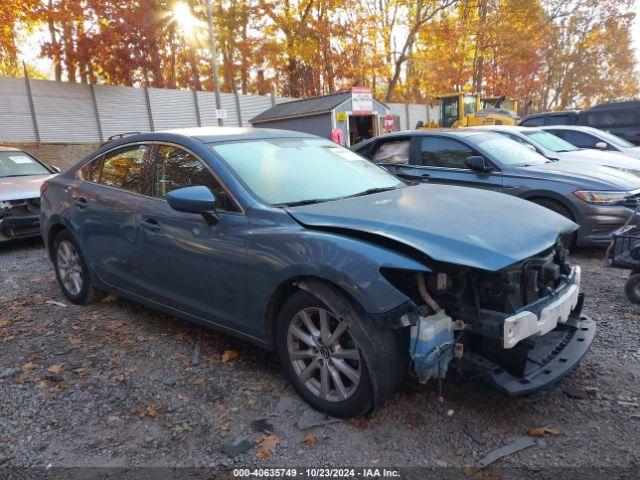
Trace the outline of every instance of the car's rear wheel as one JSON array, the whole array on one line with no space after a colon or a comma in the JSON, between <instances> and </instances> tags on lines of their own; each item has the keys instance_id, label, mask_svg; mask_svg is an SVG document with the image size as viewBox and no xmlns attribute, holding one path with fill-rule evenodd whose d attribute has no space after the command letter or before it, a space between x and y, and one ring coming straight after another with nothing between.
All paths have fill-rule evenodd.
<instances>
[{"instance_id":1,"label":"car's rear wheel","mask_svg":"<svg viewBox=\"0 0 640 480\"><path fill-rule=\"evenodd\" d=\"M362 327L360 315L353 315L348 319L341 318L319 299L303 291L297 291L285 302L278 317L276 328L276 340L278 352L282 365L297 392L313 407L336 417L350 417L362 415L371 411L374 407L373 388L370 368L366 359L372 359L381 353L374 350L368 341L364 341L356 331ZM401 359L396 359L391 356L385 362L393 366L401 364ZM381 376L388 373L380 371Z\"/></svg>"},{"instance_id":2,"label":"car's rear wheel","mask_svg":"<svg viewBox=\"0 0 640 480\"><path fill-rule=\"evenodd\" d=\"M64 230L57 234L54 242L53 255L54 266L58 282L65 296L74 304L86 304L98 299L104 295L104 294L96 289L91 282L88 270L77 243L71 234L68 231Z\"/></svg>"}]
</instances>

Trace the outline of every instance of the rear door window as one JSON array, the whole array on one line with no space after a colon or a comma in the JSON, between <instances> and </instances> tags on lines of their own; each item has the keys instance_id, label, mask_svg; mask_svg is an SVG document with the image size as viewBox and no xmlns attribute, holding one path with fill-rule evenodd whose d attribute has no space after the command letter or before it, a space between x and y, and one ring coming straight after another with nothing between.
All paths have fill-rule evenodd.
<instances>
[{"instance_id":1,"label":"rear door window","mask_svg":"<svg viewBox=\"0 0 640 480\"><path fill-rule=\"evenodd\" d=\"M77 177L81 180L92 182L98 182L101 173L102 163L104 156L100 156L88 162L84 165L78 170Z\"/></svg>"},{"instance_id":2,"label":"rear door window","mask_svg":"<svg viewBox=\"0 0 640 480\"><path fill-rule=\"evenodd\" d=\"M565 140L576 147L583 148L595 149L597 143L602 141L595 136L582 132L567 130L547 130L551 133Z\"/></svg>"},{"instance_id":3,"label":"rear door window","mask_svg":"<svg viewBox=\"0 0 640 480\"><path fill-rule=\"evenodd\" d=\"M133 192L140 193L142 184L142 173L144 164L149 147L148 145L134 145L117 149L105 154L100 176L98 182L104 185L119 188Z\"/></svg>"},{"instance_id":4,"label":"rear door window","mask_svg":"<svg viewBox=\"0 0 640 480\"><path fill-rule=\"evenodd\" d=\"M194 186L205 186L216 196L217 209L229 212L239 212L238 208L216 178L196 156L185 150L175 146L161 145L158 149L154 171L153 196L163 198L171 191L176 189Z\"/></svg>"},{"instance_id":5,"label":"rear door window","mask_svg":"<svg viewBox=\"0 0 640 480\"><path fill-rule=\"evenodd\" d=\"M419 157L419 164L424 166L433 167L463 169L468 169L465 163L466 158L477 154L472 149L461 143L455 140L439 137L425 137L421 139Z\"/></svg>"},{"instance_id":6,"label":"rear door window","mask_svg":"<svg viewBox=\"0 0 640 480\"><path fill-rule=\"evenodd\" d=\"M545 117L532 117L524 120L521 125L531 127L536 126L540 126L544 125L545 121Z\"/></svg>"},{"instance_id":7,"label":"rear door window","mask_svg":"<svg viewBox=\"0 0 640 480\"><path fill-rule=\"evenodd\" d=\"M569 124L568 119L568 115L552 115L547 118L549 118L548 125L565 125Z\"/></svg>"}]
</instances>

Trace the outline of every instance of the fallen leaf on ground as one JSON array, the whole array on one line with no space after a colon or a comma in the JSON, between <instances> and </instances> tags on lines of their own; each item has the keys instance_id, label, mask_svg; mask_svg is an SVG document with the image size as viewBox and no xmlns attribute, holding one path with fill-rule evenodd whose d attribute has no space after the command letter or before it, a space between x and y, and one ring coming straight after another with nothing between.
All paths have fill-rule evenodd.
<instances>
[{"instance_id":1,"label":"fallen leaf on ground","mask_svg":"<svg viewBox=\"0 0 640 480\"><path fill-rule=\"evenodd\" d=\"M74 369L73 372L79 375L82 375L88 372L90 370L86 367L79 367L81 368Z\"/></svg>"},{"instance_id":2,"label":"fallen leaf on ground","mask_svg":"<svg viewBox=\"0 0 640 480\"><path fill-rule=\"evenodd\" d=\"M318 438L314 436L312 432L308 432L306 436L305 435L304 443L308 446L315 445L313 444L319 443L319 439Z\"/></svg>"},{"instance_id":3,"label":"fallen leaf on ground","mask_svg":"<svg viewBox=\"0 0 640 480\"><path fill-rule=\"evenodd\" d=\"M412 413L408 415L408 420L411 427L414 428L418 427L423 421L423 416L417 413Z\"/></svg>"},{"instance_id":4,"label":"fallen leaf on ground","mask_svg":"<svg viewBox=\"0 0 640 480\"><path fill-rule=\"evenodd\" d=\"M22 371L24 372L32 370L37 368L37 366L36 364L32 362L27 362L29 363L25 363L21 368Z\"/></svg>"},{"instance_id":5,"label":"fallen leaf on ground","mask_svg":"<svg viewBox=\"0 0 640 480\"><path fill-rule=\"evenodd\" d=\"M230 428L228 426L221 424L220 426L219 424L219 429L224 432L226 432L230 431Z\"/></svg>"},{"instance_id":6,"label":"fallen leaf on ground","mask_svg":"<svg viewBox=\"0 0 640 480\"><path fill-rule=\"evenodd\" d=\"M131 410L132 413L136 413L139 417L141 420L145 417L149 417L155 419L157 418L157 413L155 409L151 406L148 406L144 409L140 407L133 407Z\"/></svg>"},{"instance_id":7,"label":"fallen leaf on ground","mask_svg":"<svg viewBox=\"0 0 640 480\"><path fill-rule=\"evenodd\" d=\"M535 437L541 437L548 433L549 434L553 435L557 435L561 434L559 430L551 427L536 427L538 428L533 428L529 430L529 435Z\"/></svg>"},{"instance_id":8,"label":"fallen leaf on ground","mask_svg":"<svg viewBox=\"0 0 640 480\"><path fill-rule=\"evenodd\" d=\"M238 357L238 353L236 351L232 350L226 350L223 354L222 359L222 363L226 363L235 358Z\"/></svg>"},{"instance_id":9,"label":"fallen leaf on ground","mask_svg":"<svg viewBox=\"0 0 640 480\"><path fill-rule=\"evenodd\" d=\"M48 367L47 371L52 374L57 375L59 375L62 371L62 364L55 364Z\"/></svg>"},{"instance_id":10,"label":"fallen leaf on ground","mask_svg":"<svg viewBox=\"0 0 640 480\"><path fill-rule=\"evenodd\" d=\"M125 322L120 321L116 321L114 322L113 322L106 327L106 330L110 331L114 331L126 325Z\"/></svg>"},{"instance_id":11,"label":"fallen leaf on ground","mask_svg":"<svg viewBox=\"0 0 640 480\"><path fill-rule=\"evenodd\" d=\"M502 436L507 434L507 429L502 427L497 429L496 430L496 435Z\"/></svg>"},{"instance_id":12,"label":"fallen leaf on ground","mask_svg":"<svg viewBox=\"0 0 640 480\"><path fill-rule=\"evenodd\" d=\"M190 400L189 397L186 396L181 394L178 394L178 398L183 401L188 401Z\"/></svg>"},{"instance_id":13,"label":"fallen leaf on ground","mask_svg":"<svg viewBox=\"0 0 640 480\"><path fill-rule=\"evenodd\" d=\"M197 385L203 385L205 382L204 378L200 378L196 380L192 383L194 384Z\"/></svg>"},{"instance_id":14,"label":"fallen leaf on ground","mask_svg":"<svg viewBox=\"0 0 640 480\"><path fill-rule=\"evenodd\" d=\"M597 387L586 387L585 390L586 393L591 396L596 397L599 395L599 388Z\"/></svg>"},{"instance_id":15,"label":"fallen leaf on ground","mask_svg":"<svg viewBox=\"0 0 640 480\"><path fill-rule=\"evenodd\" d=\"M270 435L263 438L258 446L257 456L265 460L270 461L272 457L272 454L275 454L277 446L279 442L279 437L274 435Z\"/></svg>"},{"instance_id":16,"label":"fallen leaf on ground","mask_svg":"<svg viewBox=\"0 0 640 480\"><path fill-rule=\"evenodd\" d=\"M119 421L120 419L120 417L116 414L112 414L107 417L107 420L114 422L115 421Z\"/></svg>"}]
</instances>

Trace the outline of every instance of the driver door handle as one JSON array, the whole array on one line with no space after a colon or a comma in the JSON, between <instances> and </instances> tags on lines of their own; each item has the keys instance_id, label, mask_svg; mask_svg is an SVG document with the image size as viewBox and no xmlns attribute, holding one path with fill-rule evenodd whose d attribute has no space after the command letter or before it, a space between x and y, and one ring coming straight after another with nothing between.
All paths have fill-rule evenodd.
<instances>
[{"instance_id":1,"label":"driver door handle","mask_svg":"<svg viewBox=\"0 0 640 480\"><path fill-rule=\"evenodd\" d=\"M146 218L139 223L141 227L149 231L154 232L159 231L161 227L157 220L153 218Z\"/></svg>"}]
</instances>

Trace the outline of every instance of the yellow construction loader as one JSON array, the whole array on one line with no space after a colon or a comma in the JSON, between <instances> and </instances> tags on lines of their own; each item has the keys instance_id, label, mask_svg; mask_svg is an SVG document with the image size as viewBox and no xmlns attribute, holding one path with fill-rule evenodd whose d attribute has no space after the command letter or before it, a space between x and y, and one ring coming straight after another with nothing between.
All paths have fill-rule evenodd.
<instances>
[{"instance_id":1,"label":"yellow construction loader","mask_svg":"<svg viewBox=\"0 0 640 480\"><path fill-rule=\"evenodd\" d=\"M428 121L424 128L448 128L467 127L481 125L515 125L520 119L517 114L517 100L511 100L504 97L485 97L475 94L458 92L434 97L439 103L440 111L439 121Z\"/></svg>"}]
</instances>

